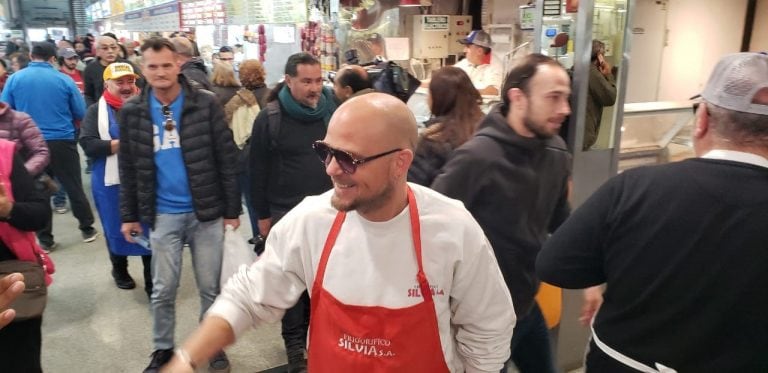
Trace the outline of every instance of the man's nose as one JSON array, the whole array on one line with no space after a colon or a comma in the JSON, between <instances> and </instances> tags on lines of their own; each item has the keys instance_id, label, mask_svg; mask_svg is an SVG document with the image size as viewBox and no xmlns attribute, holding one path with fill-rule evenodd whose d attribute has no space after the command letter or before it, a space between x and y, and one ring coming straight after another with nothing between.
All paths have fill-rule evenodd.
<instances>
[{"instance_id":1,"label":"man's nose","mask_svg":"<svg viewBox=\"0 0 768 373\"><path fill-rule=\"evenodd\" d=\"M336 158L332 156L330 162L327 162L325 167L326 173L327 175L332 176L339 175L344 173L342 169L336 160Z\"/></svg>"}]
</instances>

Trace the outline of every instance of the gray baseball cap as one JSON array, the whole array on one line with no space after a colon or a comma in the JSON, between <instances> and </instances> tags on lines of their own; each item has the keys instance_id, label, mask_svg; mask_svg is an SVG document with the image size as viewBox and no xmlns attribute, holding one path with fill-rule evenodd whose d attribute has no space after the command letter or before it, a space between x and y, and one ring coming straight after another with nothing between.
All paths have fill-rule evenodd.
<instances>
[{"instance_id":1,"label":"gray baseball cap","mask_svg":"<svg viewBox=\"0 0 768 373\"><path fill-rule=\"evenodd\" d=\"M726 109L742 112L763 115L768 115L768 105L757 103L756 98L758 94L762 97L768 97L768 55L757 53L737 53L727 55L720 60L715 67L704 89L700 96L707 102ZM766 102L764 98L759 102Z\"/></svg>"},{"instance_id":2,"label":"gray baseball cap","mask_svg":"<svg viewBox=\"0 0 768 373\"><path fill-rule=\"evenodd\" d=\"M473 30L467 37L463 39L458 40L458 42L465 45L472 44L487 48L491 48L491 38L489 34L482 30Z\"/></svg>"},{"instance_id":3,"label":"gray baseball cap","mask_svg":"<svg viewBox=\"0 0 768 373\"><path fill-rule=\"evenodd\" d=\"M62 48L58 50L58 55L66 59L67 58L71 58L79 55L77 53L73 48Z\"/></svg>"}]
</instances>

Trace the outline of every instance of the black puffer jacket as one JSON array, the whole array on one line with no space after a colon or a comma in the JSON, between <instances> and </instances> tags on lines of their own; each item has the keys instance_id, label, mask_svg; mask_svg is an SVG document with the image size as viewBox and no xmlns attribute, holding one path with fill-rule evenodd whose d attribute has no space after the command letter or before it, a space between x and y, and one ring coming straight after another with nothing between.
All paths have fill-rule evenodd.
<instances>
[{"instance_id":1,"label":"black puffer jacket","mask_svg":"<svg viewBox=\"0 0 768 373\"><path fill-rule=\"evenodd\" d=\"M179 78L184 96L180 130L181 147L196 216L201 221L210 221L220 217L236 219L240 213L240 194L236 178L237 150L224 117L223 111L215 96L211 92L191 88L181 74ZM119 112L121 143L119 153L119 164L121 184L120 193L120 210L123 223L141 221L153 225L156 213L156 172L153 129L149 108L150 89L146 89L142 94L127 101Z\"/></svg>"},{"instance_id":2,"label":"black puffer jacket","mask_svg":"<svg viewBox=\"0 0 768 373\"><path fill-rule=\"evenodd\" d=\"M181 67L181 74L188 80L194 80L207 90L212 90L212 85L208 77L208 72L206 67L202 60L196 57L184 63Z\"/></svg>"}]
</instances>

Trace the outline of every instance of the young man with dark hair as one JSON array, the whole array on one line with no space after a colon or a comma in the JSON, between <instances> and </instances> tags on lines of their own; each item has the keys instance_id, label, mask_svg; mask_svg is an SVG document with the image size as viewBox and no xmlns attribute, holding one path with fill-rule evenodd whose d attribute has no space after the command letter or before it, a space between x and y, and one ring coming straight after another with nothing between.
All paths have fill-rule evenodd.
<instances>
[{"instance_id":1,"label":"young man with dark hair","mask_svg":"<svg viewBox=\"0 0 768 373\"><path fill-rule=\"evenodd\" d=\"M84 94L84 82L81 73L77 68L77 65L79 60L79 56L75 50L71 48L63 48L58 51L58 62L60 69L58 70L70 77L75 83L81 93Z\"/></svg>"},{"instance_id":2,"label":"young man with dark hair","mask_svg":"<svg viewBox=\"0 0 768 373\"><path fill-rule=\"evenodd\" d=\"M134 235L144 235L141 222L149 225L151 232L153 292L151 296L154 348L151 361L144 372L156 372L173 356L175 323L175 301L180 279L184 243L188 244L193 260L193 266L201 301L200 318L219 294L224 226L239 227L240 195L237 180L237 151L218 100L211 92L193 88L180 73L175 47L168 39L153 37L145 41L141 48L144 71L149 87L125 103L118 114L120 138L119 154L121 231L128 242L134 242ZM229 361L222 350L209 362L212 371L229 371Z\"/></svg>"},{"instance_id":3,"label":"young man with dark hair","mask_svg":"<svg viewBox=\"0 0 768 373\"><path fill-rule=\"evenodd\" d=\"M527 55L508 75L502 89L503 102L486 116L474 137L456 150L432 185L435 190L463 202L481 226L490 241L512 297L518 320L511 343L512 359L522 373L554 373L555 369L546 326L541 312L534 298L539 286L534 267L536 256L547 236L556 229L569 214L570 208L567 199L571 162L565 143L557 134L562 122L570 112L568 100L570 93L570 82L567 72L554 59L538 54Z\"/></svg>"}]
</instances>

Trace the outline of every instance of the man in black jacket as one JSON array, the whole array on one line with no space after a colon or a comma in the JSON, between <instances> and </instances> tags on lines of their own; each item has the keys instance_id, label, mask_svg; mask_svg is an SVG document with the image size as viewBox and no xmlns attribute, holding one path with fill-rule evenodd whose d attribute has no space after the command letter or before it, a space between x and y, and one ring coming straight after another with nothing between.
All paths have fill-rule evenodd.
<instances>
[{"instance_id":1,"label":"man in black jacket","mask_svg":"<svg viewBox=\"0 0 768 373\"><path fill-rule=\"evenodd\" d=\"M331 181L323 168L318 166L312 143L325 137L328 123L336 107L335 99L331 89L323 88L321 68L318 60L307 53L298 53L289 57L285 69L285 82L275 87L265 110L261 110L255 121L251 139L250 166L253 205L258 214L258 223L260 234L266 237L271 227L306 196L320 194L331 188ZM282 332L288 356L289 370L297 372L306 369L304 354L309 317L309 301L306 291L297 304L286 312L282 324Z\"/></svg>"},{"instance_id":2,"label":"man in black jacket","mask_svg":"<svg viewBox=\"0 0 768 373\"><path fill-rule=\"evenodd\" d=\"M181 64L180 70L182 75L189 81L193 81L197 83L205 89L212 90L212 86L209 79L207 68L201 59L195 55L195 49L192 41L183 36L177 36L170 39L177 51L177 55Z\"/></svg>"},{"instance_id":3,"label":"man in black jacket","mask_svg":"<svg viewBox=\"0 0 768 373\"><path fill-rule=\"evenodd\" d=\"M121 230L127 241L134 242L133 235L143 235L140 221L152 227L150 239L153 254L152 265L153 289L151 299L154 322L154 354L145 372L155 372L173 356L176 292L180 278L183 244L189 243L196 280L201 298L201 316L213 302L219 291L224 225L239 226L240 202L236 165L237 151L220 105L211 92L192 88L179 73L174 46L168 39L154 37L142 44L143 65L150 88L126 102L119 113L120 137L119 153ZM222 350L209 364L214 371L228 371L229 363Z\"/></svg>"},{"instance_id":4,"label":"man in black jacket","mask_svg":"<svg viewBox=\"0 0 768 373\"><path fill-rule=\"evenodd\" d=\"M570 173L570 158L564 142L557 134L563 120L570 112L568 101L570 86L568 74L555 60L539 54L532 54L524 58L519 65L510 71L502 87L503 103L492 110L483 121L477 134L457 150L432 185L433 189L462 201L484 230L492 246L512 297L518 320L511 343L513 361L521 372L549 373L555 371L548 338L548 332L541 312L534 299L540 283L534 272L535 257L545 239L570 213L567 196Z\"/></svg>"},{"instance_id":5,"label":"man in black jacket","mask_svg":"<svg viewBox=\"0 0 768 373\"><path fill-rule=\"evenodd\" d=\"M768 165L768 56L756 53L738 53L725 56L717 63L701 96L703 102L695 104L695 127L692 133L695 158L663 165L628 170L606 182L565 222L543 247L536 264L538 274L547 282L567 288L583 288L606 283L604 302L594 318L592 339L586 355L586 372L614 372L618 373L668 371L662 365L680 372L768 372L768 320L762 312L768 308L768 251L766 247L768 238Z\"/></svg>"},{"instance_id":6,"label":"man in black jacket","mask_svg":"<svg viewBox=\"0 0 768 373\"><path fill-rule=\"evenodd\" d=\"M96 40L95 49L96 58L87 65L83 73L84 91L84 96L87 107L97 102L103 94L104 86L103 74L106 67L110 64L117 61L122 62L130 62L119 56L119 46L117 40L110 36L102 35ZM140 79L136 82L139 88L144 88L144 81ZM133 67L137 74L141 76L141 72L136 65Z\"/></svg>"}]
</instances>

